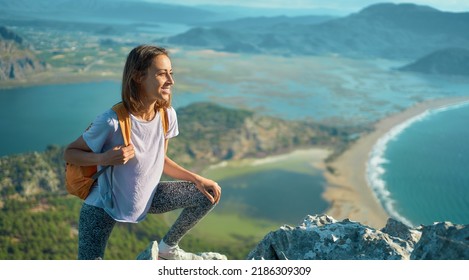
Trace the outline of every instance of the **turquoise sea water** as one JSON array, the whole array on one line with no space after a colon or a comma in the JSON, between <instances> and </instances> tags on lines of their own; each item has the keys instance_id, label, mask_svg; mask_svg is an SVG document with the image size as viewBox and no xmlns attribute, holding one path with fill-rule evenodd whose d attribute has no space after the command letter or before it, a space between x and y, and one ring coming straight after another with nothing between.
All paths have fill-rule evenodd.
<instances>
[{"instance_id":1,"label":"turquoise sea water","mask_svg":"<svg viewBox=\"0 0 469 280\"><path fill-rule=\"evenodd\" d=\"M410 225L429 224L438 221L450 221L454 223L469 224L469 131L468 127L469 113L469 102L458 105L427 111L395 127L375 145L368 164L368 181L389 214Z\"/></svg>"},{"instance_id":2,"label":"turquoise sea water","mask_svg":"<svg viewBox=\"0 0 469 280\"><path fill-rule=\"evenodd\" d=\"M0 156L33 151L43 151L48 145L55 144L62 146L74 141L88 126L96 116L120 101L120 83L111 81L75 84L60 84L8 89L0 89L0 127L2 136L0 140ZM184 106L192 102L200 101L197 96L187 95L174 106Z\"/></svg>"},{"instance_id":3,"label":"turquoise sea water","mask_svg":"<svg viewBox=\"0 0 469 280\"><path fill-rule=\"evenodd\" d=\"M0 127L2 131L2 136L0 148L0 156L29 151L40 151L45 149L47 145L52 144L65 145L77 138L93 119L95 115L111 104L116 103L119 99L119 84L111 82L103 82L99 83L83 83L78 86L62 85L50 85L0 90L0 102L2 108L0 112Z\"/></svg>"}]
</instances>

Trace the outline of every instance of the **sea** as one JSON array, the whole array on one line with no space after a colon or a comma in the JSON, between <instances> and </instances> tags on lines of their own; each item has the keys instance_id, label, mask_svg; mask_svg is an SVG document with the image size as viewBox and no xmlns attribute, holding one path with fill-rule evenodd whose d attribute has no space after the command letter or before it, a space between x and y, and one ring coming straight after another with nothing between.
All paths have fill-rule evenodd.
<instances>
[{"instance_id":1,"label":"sea","mask_svg":"<svg viewBox=\"0 0 469 280\"><path fill-rule=\"evenodd\" d=\"M367 166L367 178L369 184L385 209L391 216L410 226L427 225L437 222L448 221L459 224L469 224L469 131L468 127L469 113L469 102L428 110L394 127L376 143L371 152Z\"/></svg>"}]
</instances>

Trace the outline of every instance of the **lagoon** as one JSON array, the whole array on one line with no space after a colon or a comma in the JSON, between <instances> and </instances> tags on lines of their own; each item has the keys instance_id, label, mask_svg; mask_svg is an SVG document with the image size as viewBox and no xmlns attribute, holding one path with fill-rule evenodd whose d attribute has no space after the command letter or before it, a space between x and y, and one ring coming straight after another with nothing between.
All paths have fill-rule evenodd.
<instances>
[{"instance_id":1,"label":"lagoon","mask_svg":"<svg viewBox=\"0 0 469 280\"><path fill-rule=\"evenodd\" d=\"M203 175L216 180L223 188L223 202L214 211L220 213L238 213L250 218L273 221L284 224L297 225L308 214L324 213L330 205L322 196L326 183L323 173L322 161L331 153L327 150L316 148L317 149L298 150L282 155L270 156L263 159L248 159L224 162L210 167L203 171Z\"/></svg>"},{"instance_id":2,"label":"lagoon","mask_svg":"<svg viewBox=\"0 0 469 280\"><path fill-rule=\"evenodd\" d=\"M237 213L254 218L274 221L284 224L297 225L303 217L309 214L324 213L330 204L321 197L325 187L325 181L322 175L305 174L277 169L272 169L225 179L223 179L217 182L223 187L223 203L220 204L219 212L232 213Z\"/></svg>"}]
</instances>

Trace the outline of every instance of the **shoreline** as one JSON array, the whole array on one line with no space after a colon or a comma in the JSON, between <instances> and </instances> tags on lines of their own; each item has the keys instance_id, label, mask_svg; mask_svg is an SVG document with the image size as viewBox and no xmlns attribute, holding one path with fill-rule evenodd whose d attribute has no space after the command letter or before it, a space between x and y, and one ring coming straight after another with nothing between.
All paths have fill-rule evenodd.
<instances>
[{"instance_id":1,"label":"shoreline","mask_svg":"<svg viewBox=\"0 0 469 280\"><path fill-rule=\"evenodd\" d=\"M368 185L366 175L366 170L369 154L378 140L388 133L391 129L413 117L421 114L427 110L454 105L465 101L469 101L469 97L454 97L448 98L428 100L417 104L398 113L389 116L375 123L373 131L360 137L357 141L351 144L349 148L333 161L327 165L335 170L334 174L327 171L323 172L327 183L323 196L331 205L326 214L331 216L338 220L346 219L347 218L378 229L384 227L387 221L390 216L381 204L372 190Z\"/></svg>"}]
</instances>

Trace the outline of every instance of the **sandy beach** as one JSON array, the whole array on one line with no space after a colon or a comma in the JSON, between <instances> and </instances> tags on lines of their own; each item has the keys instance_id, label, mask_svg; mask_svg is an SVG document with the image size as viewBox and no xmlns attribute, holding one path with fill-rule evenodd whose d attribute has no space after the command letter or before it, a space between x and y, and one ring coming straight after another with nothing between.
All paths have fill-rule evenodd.
<instances>
[{"instance_id":1,"label":"sandy beach","mask_svg":"<svg viewBox=\"0 0 469 280\"><path fill-rule=\"evenodd\" d=\"M331 208L325 213L339 220L347 218L378 229L382 228L386 223L389 216L381 205L368 185L365 175L368 156L374 145L380 138L394 127L399 124L430 109L442 107L466 101L469 101L469 97L454 97L423 102L394 115L387 117L376 123L374 131L361 137L347 150L331 163L327 164L335 170L334 174L325 171L325 175L327 182L327 187L323 197L331 203Z\"/></svg>"}]
</instances>

